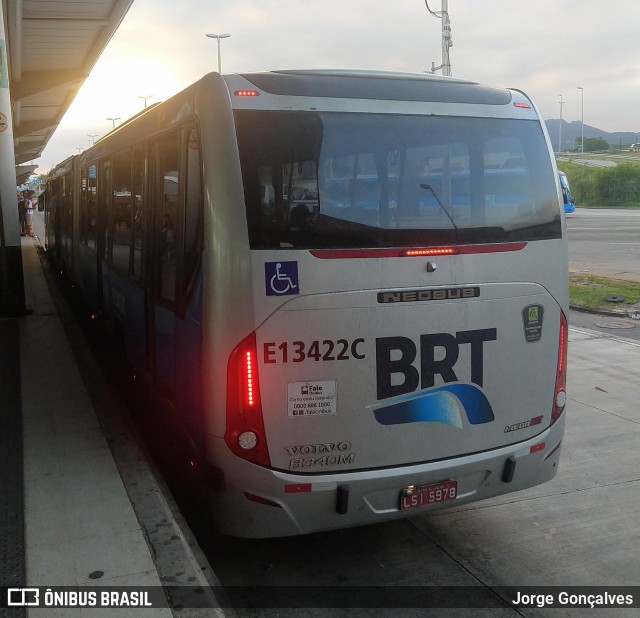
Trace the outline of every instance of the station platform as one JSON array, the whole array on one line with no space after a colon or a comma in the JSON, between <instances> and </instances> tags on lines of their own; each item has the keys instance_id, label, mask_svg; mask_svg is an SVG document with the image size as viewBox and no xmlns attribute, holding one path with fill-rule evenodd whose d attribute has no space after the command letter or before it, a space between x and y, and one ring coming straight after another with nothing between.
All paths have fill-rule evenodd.
<instances>
[{"instance_id":1,"label":"station platform","mask_svg":"<svg viewBox=\"0 0 640 618\"><path fill-rule=\"evenodd\" d=\"M178 510L132 432L105 382L86 379L96 362L79 335L69 337L69 328L75 328L67 307L56 298L56 291L48 286L40 256L39 237L43 233L42 213L35 215L35 237L21 237L27 316L0 320L0 387L3 401L0 410L0 465L2 485L0 508L0 616L14 617L27 616L140 616L141 607L147 607L146 614L162 618L174 616L234 616L233 610L219 608L215 576ZM46 605L44 597L46 592L92 591L96 602L90 611L77 604L78 595L58 596L58 602ZM100 590L119 594L101 599Z\"/></svg>"}]
</instances>

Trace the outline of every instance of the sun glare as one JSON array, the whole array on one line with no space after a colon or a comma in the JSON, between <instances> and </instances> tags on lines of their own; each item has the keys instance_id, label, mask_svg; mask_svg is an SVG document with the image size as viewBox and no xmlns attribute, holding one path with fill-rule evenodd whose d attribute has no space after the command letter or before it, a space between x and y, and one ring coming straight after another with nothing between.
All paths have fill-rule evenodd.
<instances>
[{"instance_id":1,"label":"sun glare","mask_svg":"<svg viewBox=\"0 0 640 618\"><path fill-rule=\"evenodd\" d=\"M148 97L147 105L164 100L179 91L185 85L177 79L165 65L151 59L141 58L130 58L123 62L120 58L98 63L78 94L67 115L71 126L83 126L96 131L107 122L106 117L117 118L124 120L139 112L144 106L143 95Z\"/></svg>"}]
</instances>

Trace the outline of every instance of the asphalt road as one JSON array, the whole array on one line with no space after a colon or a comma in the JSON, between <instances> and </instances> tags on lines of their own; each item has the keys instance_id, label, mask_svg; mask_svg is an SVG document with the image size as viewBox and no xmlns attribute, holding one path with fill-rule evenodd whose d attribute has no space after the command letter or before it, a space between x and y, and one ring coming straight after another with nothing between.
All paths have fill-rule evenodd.
<instances>
[{"instance_id":1,"label":"asphalt road","mask_svg":"<svg viewBox=\"0 0 640 618\"><path fill-rule=\"evenodd\" d=\"M585 272L640 283L640 210L622 209L578 209L566 217L569 243L569 270L577 272ZM640 322L626 317L617 317L589 314L570 310L569 325L587 328L640 341Z\"/></svg>"},{"instance_id":2,"label":"asphalt road","mask_svg":"<svg viewBox=\"0 0 640 618\"><path fill-rule=\"evenodd\" d=\"M577 208L575 212L566 216L569 245L569 268L573 271L586 272L640 283L640 209L591 209Z\"/></svg>"}]
</instances>

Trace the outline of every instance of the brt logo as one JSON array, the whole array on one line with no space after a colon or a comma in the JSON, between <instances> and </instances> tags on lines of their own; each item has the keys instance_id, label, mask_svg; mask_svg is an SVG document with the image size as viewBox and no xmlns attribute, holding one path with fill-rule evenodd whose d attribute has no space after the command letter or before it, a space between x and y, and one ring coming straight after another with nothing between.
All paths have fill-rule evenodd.
<instances>
[{"instance_id":1,"label":"brt logo","mask_svg":"<svg viewBox=\"0 0 640 618\"><path fill-rule=\"evenodd\" d=\"M376 420L385 425L415 422L441 422L462 428L461 411L465 412L470 424L490 423L495 417L489 403L481 389L483 382L483 361L484 343L497 340L497 328L456 332L455 336L448 333L425 334L420 336L420 354L413 340L405 337L388 337L376 339L377 400L388 400L374 406ZM469 346L471 365L471 384L460 383L454 369L459 357L461 346ZM436 375L440 376L446 384L434 389ZM413 363L419 359L419 370ZM420 386L421 392L415 392Z\"/></svg>"}]
</instances>

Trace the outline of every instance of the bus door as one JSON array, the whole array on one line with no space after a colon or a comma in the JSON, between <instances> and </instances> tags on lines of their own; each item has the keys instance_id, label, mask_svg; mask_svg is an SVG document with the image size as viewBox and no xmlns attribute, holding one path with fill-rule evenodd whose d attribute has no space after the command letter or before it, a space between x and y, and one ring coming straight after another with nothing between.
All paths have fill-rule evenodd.
<instances>
[{"instance_id":1,"label":"bus door","mask_svg":"<svg viewBox=\"0 0 640 618\"><path fill-rule=\"evenodd\" d=\"M174 400L176 381L175 327L177 301L178 241L180 194L179 170L180 162L179 135L177 134L151 145L150 152L150 190L151 202L149 226L150 253L148 262L147 291L147 342L148 365L159 391L170 400Z\"/></svg>"}]
</instances>

